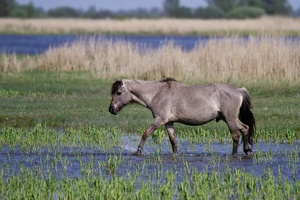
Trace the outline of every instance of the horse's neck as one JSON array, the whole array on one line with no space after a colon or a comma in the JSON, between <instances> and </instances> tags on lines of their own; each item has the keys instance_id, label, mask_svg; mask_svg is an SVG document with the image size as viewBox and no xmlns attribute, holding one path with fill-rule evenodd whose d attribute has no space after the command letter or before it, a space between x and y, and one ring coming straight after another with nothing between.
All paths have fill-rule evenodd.
<instances>
[{"instance_id":1,"label":"horse's neck","mask_svg":"<svg viewBox=\"0 0 300 200\"><path fill-rule=\"evenodd\" d=\"M151 102L157 91L160 91L156 88L159 87L159 84L151 83L147 81L133 81L135 82L130 82L127 87L128 87L129 91L133 94L133 100L138 103L146 107L151 107Z\"/></svg>"}]
</instances>

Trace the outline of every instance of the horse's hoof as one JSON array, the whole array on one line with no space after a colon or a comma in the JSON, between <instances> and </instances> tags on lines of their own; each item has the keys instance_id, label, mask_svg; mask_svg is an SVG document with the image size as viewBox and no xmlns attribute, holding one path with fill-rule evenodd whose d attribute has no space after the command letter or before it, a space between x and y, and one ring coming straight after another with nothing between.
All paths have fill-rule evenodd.
<instances>
[{"instance_id":1,"label":"horse's hoof","mask_svg":"<svg viewBox=\"0 0 300 200\"><path fill-rule=\"evenodd\" d=\"M237 158L237 153L233 153L232 156L233 158Z\"/></svg>"},{"instance_id":2,"label":"horse's hoof","mask_svg":"<svg viewBox=\"0 0 300 200\"><path fill-rule=\"evenodd\" d=\"M143 154L139 151L137 151L133 154L136 156L141 156Z\"/></svg>"},{"instance_id":3,"label":"horse's hoof","mask_svg":"<svg viewBox=\"0 0 300 200\"><path fill-rule=\"evenodd\" d=\"M252 151L253 150L249 150L245 152L246 154L246 155L250 156L254 154Z\"/></svg>"},{"instance_id":4,"label":"horse's hoof","mask_svg":"<svg viewBox=\"0 0 300 200\"><path fill-rule=\"evenodd\" d=\"M135 151L134 155L139 156L143 155L142 154L142 152L141 148L138 148L136 152Z\"/></svg>"}]
</instances>

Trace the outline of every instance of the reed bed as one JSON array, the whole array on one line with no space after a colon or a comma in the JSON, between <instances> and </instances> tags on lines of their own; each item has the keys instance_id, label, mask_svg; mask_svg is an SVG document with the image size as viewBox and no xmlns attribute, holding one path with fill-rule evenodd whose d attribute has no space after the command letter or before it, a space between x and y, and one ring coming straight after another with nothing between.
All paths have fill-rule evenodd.
<instances>
[{"instance_id":1,"label":"reed bed","mask_svg":"<svg viewBox=\"0 0 300 200\"><path fill-rule=\"evenodd\" d=\"M13 72L21 72L25 70L58 71L90 71L99 78L112 80L118 78L145 79L160 79L166 77L173 77L180 81L193 82L226 82L238 84L245 83L299 83L300 71L300 47L299 40L277 37L270 37L264 36L259 38L255 37L244 38L234 37L219 38L211 39L205 43L199 42L194 49L187 51L182 49L171 42L162 46L157 49L153 49L145 47L141 48L136 45L122 41L113 42L95 38L88 41L79 41L54 48L49 49L44 54L33 56L27 56L20 58L16 55L2 55L0 62L0 70L2 73Z\"/></svg>"},{"instance_id":2,"label":"reed bed","mask_svg":"<svg viewBox=\"0 0 300 200\"><path fill-rule=\"evenodd\" d=\"M15 33L19 34L46 33L54 34L59 33L98 33L133 34L164 34L168 35L173 34L182 35L188 34L211 35L225 35L240 34L259 33L257 34L265 33L278 35L279 34L299 35L300 29L300 19L295 18L277 17L263 17L259 19L233 20L218 19L216 20L184 19L170 19L166 18L158 19L127 19L123 20L103 19L99 20L83 19L19 19L0 19L0 33Z\"/></svg>"}]
</instances>

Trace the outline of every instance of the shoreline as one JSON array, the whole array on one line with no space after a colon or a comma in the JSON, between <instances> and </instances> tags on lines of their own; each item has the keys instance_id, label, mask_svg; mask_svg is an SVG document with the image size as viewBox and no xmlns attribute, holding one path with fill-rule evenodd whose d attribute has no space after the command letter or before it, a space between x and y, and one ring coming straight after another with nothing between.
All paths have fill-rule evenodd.
<instances>
[{"instance_id":1,"label":"shoreline","mask_svg":"<svg viewBox=\"0 0 300 200\"><path fill-rule=\"evenodd\" d=\"M85 19L74 19L70 18L64 19L11 19L13 18L0 19L0 34L12 34L16 35L41 34L71 34L102 35L167 35L206 36L257 36L261 35L280 36L300 36L300 18L272 17L265 17L257 19L233 20L210 20L188 19L170 19L166 18L158 19L131 19L121 20L103 19L99 20Z\"/></svg>"}]
</instances>

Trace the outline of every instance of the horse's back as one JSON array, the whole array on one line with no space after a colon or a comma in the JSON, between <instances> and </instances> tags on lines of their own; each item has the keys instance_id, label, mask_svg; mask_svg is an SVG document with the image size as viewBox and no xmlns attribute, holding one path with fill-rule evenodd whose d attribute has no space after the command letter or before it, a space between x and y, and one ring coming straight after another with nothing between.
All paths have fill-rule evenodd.
<instances>
[{"instance_id":1,"label":"horse's back","mask_svg":"<svg viewBox=\"0 0 300 200\"><path fill-rule=\"evenodd\" d=\"M191 86L190 85L189 90L187 86L185 90L186 98L182 98L182 101L189 101L187 102L193 101L194 105L197 105L203 109L210 109L220 111L222 111L230 109L235 109L239 108L242 101L242 95L237 87L228 84L222 83L210 83L212 84L200 85Z\"/></svg>"},{"instance_id":2,"label":"horse's back","mask_svg":"<svg viewBox=\"0 0 300 200\"><path fill-rule=\"evenodd\" d=\"M182 123L192 125L200 125L208 122L212 120L218 116L219 108L220 104L219 103L219 94L217 88L213 84L203 85L199 85L191 86L182 84L178 84L174 89L171 98L172 105L171 108L172 112L176 117L177 120Z\"/></svg>"},{"instance_id":3,"label":"horse's back","mask_svg":"<svg viewBox=\"0 0 300 200\"><path fill-rule=\"evenodd\" d=\"M215 85L218 89L220 96L221 101L225 102L226 101L230 101L230 102L238 100L238 101L242 98L242 94L240 93L239 88L236 87L228 84L222 83L216 83Z\"/></svg>"}]
</instances>

